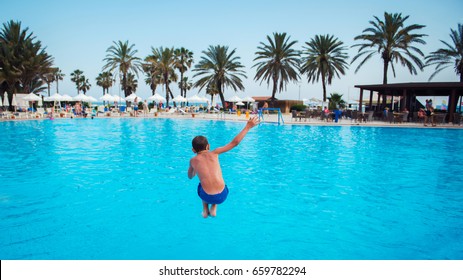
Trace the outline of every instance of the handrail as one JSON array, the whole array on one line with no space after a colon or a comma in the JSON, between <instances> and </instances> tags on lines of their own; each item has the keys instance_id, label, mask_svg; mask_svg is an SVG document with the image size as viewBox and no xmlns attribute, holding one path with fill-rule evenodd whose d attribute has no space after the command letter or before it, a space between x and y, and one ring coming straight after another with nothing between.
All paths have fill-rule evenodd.
<instances>
[{"instance_id":1,"label":"handrail","mask_svg":"<svg viewBox=\"0 0 463 280\"><path fill-rule=\"evenodd\" d=\"M277 120L278 125L283 124L284 124L284 121L283 116L281 112L280 108L262 108L258 110L259 121L263 122L265 121L264 118L263 112L264 110L269 111L277 111L278 113L278 122Z\"/></svg>"}]
</instances>

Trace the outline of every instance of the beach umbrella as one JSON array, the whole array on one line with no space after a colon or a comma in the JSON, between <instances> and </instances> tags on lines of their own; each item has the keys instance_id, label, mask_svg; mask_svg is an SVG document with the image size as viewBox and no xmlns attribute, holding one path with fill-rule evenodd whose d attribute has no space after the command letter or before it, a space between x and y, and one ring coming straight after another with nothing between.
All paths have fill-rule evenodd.
<instances>
[{"instance_id":1,"label":"beach umbrella","mask_svg":"<svg viewBox=\"0 0 463 280\"><path fill-rule=\"evenodd\" d=\"M41 102L42 98L37 95L33 93L30 93L24 97L23 96L23 100L30 102L37 102L35 101ZM42 104L38 104L39 106Z\"/></svg>"},{"instance_id":2,"label":"beach umbrella","mask_svg":"<svg viewBox=\"0 0 463 280\"><path fill-rule=\"evenodd\" d=\"M16 102L16 94L13 94L13 97L11 102L11 106L13 106L16 113L17 100Z\"/></svg>"},{"instance_id":3,"label":"beach umbrella","mask_svg":"<svg viewBox=\"0 0 463 280\"><path fill-rule=\"evenodd\" d=\"M164 97L157 93L155 93L155 94L147 98L147 100L153 101L157 103L165 103L166 101L166 99Z\"/></svg>"},{"instance_id":4,"label":"beach umbrella","mask_svg":"<svg viewBox=\"0 0 463 280\"><path fill-rule=\"evenodd\" d=\"M246 105L244 103L240 101L241 102L237 102L236 105L241 106Z\"/></svg>"},{"instance_id":5,"label":"beach umbrella","mask_svg":"<svg viewBox=\"0 0 463 280\"><path fill-rule=\"evenodd\" d=\"M58 93L56 93L48 97L46 97L45 96L44 101L49 102L53 102L53 107L55 107L57 101L58 102L64 101L63 100L63 96ZM60 108L61 106L61 105L59 102Z\"/></svg>"},{"instance_id":6,"label":"beach umbrella","mask_svg":"<svg viewBox=\"0 0 463 280\"><path fill-rule=\"evenodd\" d=\"M242 101L243 102L247 102L247 106L248 104L247 108L249 109L249 107L250 103L255 102L255 99L251 98L253 97L247 96L243 98Z\"/></svg>"},{"instance_id":7,"label":"beach umbrella","mask_svg":"<svg viewBox=\"0 0 463 280\"><path fill-rule=\"evenodd\" d=\"M255 99L251 98L253 97L247 96L240 101L245 102L255 102Z\"/></svg>"},{"instance_id":8,"label":"beach umbrella","mask_svg":"<svg viewBox=\"0 0 463 280\"><path fill-rule=\"evenodd\" d=\"M114 94L113 96L114 98L114 102L120 102L118 103L125 101L125 98L120 96L118 96Z\"/></svg>"},{"instance_id":9,"label":"beach umbrella","mask_svg":"<svg viewBox=\"0 0 463 280\"><path fill-rule=\"evenodd\" d=\"M130 102L134 102L136 98L138 102L139 101L142 99L134 93L132 93L132 94L126 97L125 100Z\"/></svg>"},{"instance_id":10,"label":"beach umbrella","mask_svg":"<svg viewBox=\"0 0 463 280\"><path fill-rule=\"evenodd\" d=\"M191 97L187 98L188 102L195 103L202 103L205 101L202 98L195 94L196 95L194 95Z\"/></svg>"},{"instance_id":11,"label":"beach umbrella","mask_svg":"<svg viewBox=\"0 0 463 280\"><path fill-rule=\"evenodd\" d=\"M70 96L65 94L66 95L62 95L62 101L74 101L73 97Z\"/></svg>"},{"instance_id":12,"label":"beach umbrella","mask_svg":"<svg viewBox=\"0 0 463 280\"><path fill-rule=\"evenodd\" d=\"M87 96L88 100L87 98L87 102L93 103L91 102L97 102L98 101L95 97L91 96Z\"/></svg>"},{"instance_id":13,"label":"beach umbrella","mask_svg":"<svg viewBox=\"0 0 463 280\"><path fill-rule=\"evenodd\" d=\"M115 100L114 96L113 96L109 94L104 94L103 96L99 98L101 101L108 102L114 102Z\"/></svg>"},{"instance_id":14,"label":"beach umbrella","mask_svg":"<svg viewBox=\"0 0 463 280\"><path fill-rule=\"evenodd\" d=\"M23 100L30 101L40 101L41 99L42 98L37 95L33 93L30 93L24 97L23 96Z\"/></svg>"},{"instance_id":15,"label":"beach umbrella","mask_svg":"<svg viewBox=\"0 0 463 280\"><path fill-rule=\"evenodd\" d=\"M180 95L178 95L171 101L178 102L186 102L187 100L187 99Z\"/></svg>"},{"instance_id":16,"label":"beach umbrella","mask_svg":"<svg viewBox=\"0 0 463 280\"><path fill-rule=\"evenodd\" d=\"M56 93L48 97L43 98L45 99L43 100L49 102L51 101L55 102L56 101L63 101L63 96L58 93Z\"/></svg>"},{"instance_id":17,"label":"beach umbrella","mask_svg":"<svg viewBox=\"0 0 463 280\"><path fill-rule=\"evenodd\" d=\"M235 95L234 96L228 99L227 101L235 103L236 102L241 102L242 100L242 99Z\"/></svg>"},{"instance_id":18,"label":"beach umbrella","mask_svg":"<svg viewBox=\"0 0 463 280\"><path fill-rule=\"evenodd\" d=\"M4 97L5 95L4 102L4 106L8 108L10 105L8 97L8 95L5 91Z\"/></svg>"},{"instance_id":19,"label":"beach umbrella","mask_svg":"<svg viewBox=\"0 0 463 280\"><path fill-rule=\"evenodd\" d=\"M126 99L122 97L115 95L113 95L114 101L115 102L116 102L120 103L126 101Z\"/></svg>"},{"instance_id":20,"label":"beach umbrella","mask_svg":"<svg viewBox=\"0 0 463 280\"><path fill-rule=\"evenodd\" d=\"M78 94L77 96L73 97L73 99L74 101L89 102L89 100L88 96L82 93Z\"/></svg>"}]
</instances>

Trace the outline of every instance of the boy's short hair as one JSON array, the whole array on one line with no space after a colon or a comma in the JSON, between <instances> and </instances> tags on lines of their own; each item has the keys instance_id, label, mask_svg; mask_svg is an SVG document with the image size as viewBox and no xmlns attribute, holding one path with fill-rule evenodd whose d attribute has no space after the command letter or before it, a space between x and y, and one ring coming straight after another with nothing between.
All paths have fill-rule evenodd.
<instances>
[{"instance_id":1,"label":"boy's short hair","mask_svg":"<svg viewBox=\"0 0 463 280\"><path fill-rule=\"evenodd\" d=\"M203 136L197 136L192 140L192 144L193 148L196 152L197 153L201 151L206 150L208 143L209 145L207 138Z\"/></svg>"}]
</instances>

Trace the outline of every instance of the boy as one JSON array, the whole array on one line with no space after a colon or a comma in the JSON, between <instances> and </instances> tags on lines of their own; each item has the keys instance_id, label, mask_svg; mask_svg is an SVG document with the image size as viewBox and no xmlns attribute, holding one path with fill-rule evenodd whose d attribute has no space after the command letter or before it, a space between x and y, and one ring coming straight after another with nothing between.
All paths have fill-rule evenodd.
<instances>
[{"instance_id":1,"label":"boy","mask_svg":"<svg viewBox=\"0 0 463 280\"><path fill-rule=\"evenodd\" d=\"M259 121L257 117L250 118L246 125L240 133L228 144L211 151L206 137L202 136L197 136L192 140L193 152L197 154L190 161L190 165L188 171L188 176L190 180L197 174L199 178L200 182L198 186L198 196L203 200L203 208L202 215L205 219L210 215L215 218L218 204L223 203L227 197L228 193L228 189L224 181L218 158L219 154L226 152L237 146L242 140L250 129L257 125ZM211 205L209 210L209 204Z\"/></svg>"}]
</instances>

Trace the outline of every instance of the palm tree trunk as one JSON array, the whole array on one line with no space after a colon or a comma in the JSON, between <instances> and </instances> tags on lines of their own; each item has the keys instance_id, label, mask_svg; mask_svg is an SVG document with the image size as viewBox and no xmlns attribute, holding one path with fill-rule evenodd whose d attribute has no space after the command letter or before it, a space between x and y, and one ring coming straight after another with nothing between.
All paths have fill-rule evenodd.
<instances>
[{"instance_id":1,"label":"palm tree trunk","mask_svg":"<svg viewBox=\"0 0 463 280\"><path fill-rule=\"evenodd\" d=\"M56 80L57 88L57 93L59 93L59 82L58 81L59 79Z\"/></svg>"},{"instance_id":2,"label":"palm tree trunk","mask_svg":"<svg viewBox=\"0 0 463 280\"><path fill-rule=\"evenodd\" d=\"M275 74L273 77L273 87L271 101L271 107L274 108L275 106L274 104L276 92L277 90L278 77Z\"/></svg>"},{"instance_id":3,"label":"palm tree trunk","mask_svg":"<svg viewBox=\"0 0 463 280\"><path fill-rule=\"evenodd\" d=\"M326 83L324 75L322 78L323 97L323 102L326 102L327 97L326 94Z\"/></svg>"},{"instance_id":4,"label":"palm tree trunk","mask_svg":"<svg viewBox=\"0 0 463 280\"><path fill-rule=\"evenodd\" d=\"M184 88L182 82L183 84L183 71L180 71L181 75L180 80L181 88L180 86L181 92L181 96L186 98L186 92L184 92Z\"/></svg>"},{"instance_id":5,"label":"palm tree trunk","mask_svg":"<svg viewBox=\"0 0 463 280\"><path fill-rule=\"evenodd\" d=\"M171 96L173 100L174 98L173 94L169 87L168 86L167 90L170 95L170 98ZM177 107L176 103L177 102L173 101L174 107Z\"/></svg>"},{"instance_id":6,"label":"palm tree trunk","mask_svg":"<svg viewBox=\"0 0 463 280\"><path fill-rule=\"evenodd\" d=\"M127 76L126 78L126 74L124 71L122 81L122 86L124 93L124 97L125 97L129 96L127 94L126 82Z\"/></svg>"},{"instance_id":7,"label":"palm tree trunk","mask_svg":"<svg viewBox=\"0 0 463 280\"><path fill-rule=\"evenodd\" d=\"M166 80L165 84L166 96L166 106L169 106L169 100L170 98L168 88L168 83Z\"/></svg>"},{"instance_id":8,"label":"palm tree trunk","mask_svg":"<svg viewBox=\"0 0 463 280\"><path fill-rule=\"evenodd\" d=\"M385 58L383 68L383 84L387 84L387 76L388 66L388 62Z\"/></svg>"}]
</instances>

